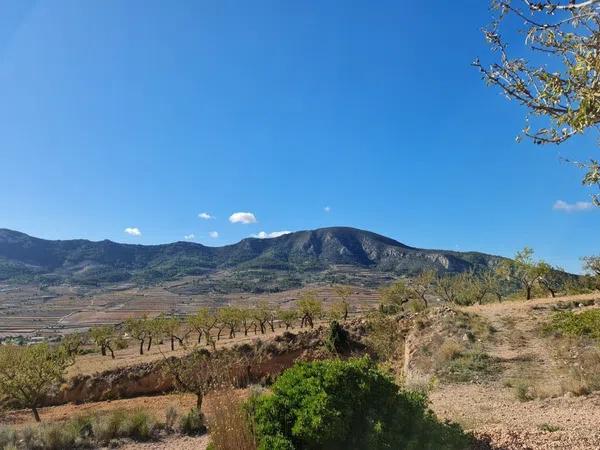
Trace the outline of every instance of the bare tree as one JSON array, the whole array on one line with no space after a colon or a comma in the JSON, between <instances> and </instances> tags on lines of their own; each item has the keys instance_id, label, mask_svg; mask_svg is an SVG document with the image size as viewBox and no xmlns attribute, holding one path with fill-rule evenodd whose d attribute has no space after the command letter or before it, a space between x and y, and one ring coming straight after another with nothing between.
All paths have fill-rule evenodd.
<instances>
[{"instance_id":1,"label":"bare tree","mask_svg":"<svg viewBox=\"0 0 600 450\"><path fill-rule=\"evenodd\" d=\"M210 352L203 349L199 349L182 358L165 358L164 363L168 374L172 376L178 389L195 394L197 399L196 403L197 411L201 411L204 397L211 391L233 386L242 378L248 375L250 368L250 364L247 357L236 354L232 351L222 350Z\"/></svg>"}]
</instances>

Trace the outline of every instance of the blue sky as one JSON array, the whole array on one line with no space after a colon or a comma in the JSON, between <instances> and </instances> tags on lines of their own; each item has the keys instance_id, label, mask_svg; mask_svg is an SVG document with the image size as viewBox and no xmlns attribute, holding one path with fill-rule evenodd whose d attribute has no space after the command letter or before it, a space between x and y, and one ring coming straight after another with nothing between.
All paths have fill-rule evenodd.
<instances>
[{"instance_id":1,"label":"blue sky","mask_svg":"<svg viewBox=\"0 0 600 450\"><path fill-rule=\"evenodd\" d=\"M560 161L557 148L542 148L514 141L523 124L523 110L483 84L471 63L476 56L489 57L479 29L488 21L487 1L477 0L420 2L238 1L0 1L0 226L51 239L88 238L149 244L181 240L193 234L195 241L214 246L232 243L253 234L341 225L370 229L417 247L471 250L508 255L527 244L541 257L571 270L579 270L579 256L599 252L600 210L567 212L553 209L555 202L589 201L589 191L580 186L581 172ZM596 142L590 136L561 147L560 155L580 157L597 153ZM229 217L236 212L252 212L258 223L231 223ZM126 234L125 228L138 228L140 236ZM198 218L203 211L213 219Z\"/></svg>"}]
</instances>

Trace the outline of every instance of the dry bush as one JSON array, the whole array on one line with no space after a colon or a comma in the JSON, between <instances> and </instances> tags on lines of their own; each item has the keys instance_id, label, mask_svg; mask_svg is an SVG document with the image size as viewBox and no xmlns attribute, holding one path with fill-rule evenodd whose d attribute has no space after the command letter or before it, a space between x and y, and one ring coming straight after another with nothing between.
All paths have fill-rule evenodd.
<instances>
[{"instance_id":1,"label":"dry bush","mask_svg":"<svg viewBox=\"0 0 600 450\"><path fill-rule=\"evenodd\" d=\"M434 363L437 368L442 367L447 362L456 358L465 350L464 346L455 340L449 339L443 342L435 354L434 359Z\"/></svg>"},{"instance_id":2,"label":"dry bush","mask_svg":"<svg viewBox=\"0 0 600 450\"><path fill-rule=\"evenodd\" d=\"M219 392L214 395L211 402L214 412L210 416L208 421L211 439L211 443L214 450L256 450L257 446L252 430L251 422L247 412L244 407L242 401L234 390L228 389Z\"/></svg>"}]
</instances>

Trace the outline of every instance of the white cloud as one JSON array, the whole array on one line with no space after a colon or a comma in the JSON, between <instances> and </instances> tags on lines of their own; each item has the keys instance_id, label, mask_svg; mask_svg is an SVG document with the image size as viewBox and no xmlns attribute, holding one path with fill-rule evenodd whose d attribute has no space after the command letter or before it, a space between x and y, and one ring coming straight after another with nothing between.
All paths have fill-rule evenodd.
<instances>
[{"instance_id":1,"label":"white cloud","mask_svg":"<svg viewBox=\"0 0 600 450\"><path fill-rule=\"evenodd\" d=\"M260 232L251 236L257 238L261 239L270 238L274 238L282 236L291 233L291 231L277 231L269 233L265 232L266 231L262 231Z\"/></svg>"},{"instance_id":2,"label":"white cloud","mask_svg":"<svg viewBox=\"0 0 600 450\"><path fill-rule=\"evenodd\" d=\"M254 223L258 222L254 214L250 212L236 212L229 217L229 221L232 223L237 223L248 224Z\"/></svg>"},{"instance_id":3,"label":"white cloud","mask_svg":"<svg viewBox=\"0 0 600 450\"><path fill-rule=\"evenodd\" d=\"M216 231L212 231L208 233L209 237L213 238L214 239L218 238L219 237L219 233Z\"/></svg>"},{"instance_id":4,"label":"white cloud","mask_svg":"<svg viewBox=\"0 0 600 450\"><path fill-rule=\"evenodd\" d=\"M142 233L141 232L139 228L135 227L128 227L123 231L126 233L132 236L141 236Z\"/></svg>"},{"instance_id":5,"label":"white cloud","mask_svg":"<svg viewBox=\"0 0 600 450\"><path fill-rule=\"evenodd\" d=\"M205 220L210 220L216 218L210 214L206 212L203 212L198 214L198 218Z\"/></svg>"},{"instance_id":6,"label":"white cloud","mask_svg":"<svg viewBox=\"0 0 600 450\"><path fill-rule=\"evenodd\" d=\"M195 236L192 232L192 234L185 235L184 238L186 240L192 240L196 237Z\"/></svg>"},{"instance_id":7,"label":"white cloud","mask_svg":"<svg viewBox=\"0 0 600 450\"><path fill-rule=\"evenodd\" d=\"M580 201L573 203L569 203L562 200L558 200L554 203L553 208L555 210L562 211L568 213L586 211L593 209L594 206L592 202L588 202Z\"/></svg>"},{"instance_id":8,"label":"white cloud","mask_svg":"<svg viewBox=\"0 0 600 450\"><path fill-rule=\"evenodd\" d=\"M325 206L324 209L325 212L327 213L331 212L331 207L329 206Z\"/></svg>"}]
</instances>

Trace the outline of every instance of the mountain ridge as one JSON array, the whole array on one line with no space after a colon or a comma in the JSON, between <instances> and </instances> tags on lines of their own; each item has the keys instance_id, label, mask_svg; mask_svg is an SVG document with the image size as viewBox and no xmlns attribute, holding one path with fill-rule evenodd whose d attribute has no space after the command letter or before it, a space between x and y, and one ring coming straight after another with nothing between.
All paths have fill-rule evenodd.
<instances>
[{"instance_id":1,"label":"mountain ridge","mask_svg":"<svg viewBox=\"0 0 600 450\"><path fill-rule=\"evenodd\" d=\"M171 243L150 245L119 243L110 240L92 241L84 239L62 240L46 240L8 229L0 229L0 281L25 282L29 281L87 283L109 283L129 281L149 283L191 275L202 275L219 270L242 271L254 270L282 272L323 271L335 266L349 266L357 269L391 273L397 275L410 275L426 269L431 269L443 273L454 273L469 270L480 270L494 266L501 257L478 252L461 252L442 250L421 249L409 246L391 238L370 231L347 227L330 227L294 232L273 238L263 239L251 237L243 239L237 243L219 247L210 247L198 243L179 241Z\"/></svg>"}]
</instances>

